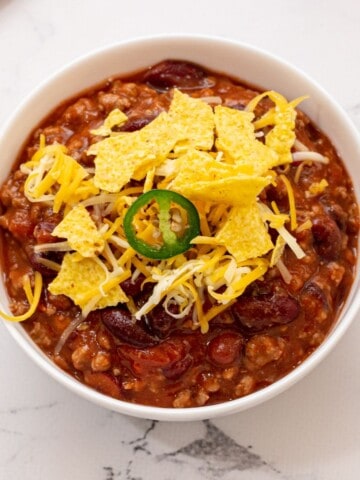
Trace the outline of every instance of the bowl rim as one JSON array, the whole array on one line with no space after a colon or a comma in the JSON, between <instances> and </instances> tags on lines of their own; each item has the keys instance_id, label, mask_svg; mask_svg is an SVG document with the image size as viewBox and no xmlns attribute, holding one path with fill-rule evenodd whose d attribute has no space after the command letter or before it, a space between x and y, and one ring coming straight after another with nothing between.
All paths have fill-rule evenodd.
<instances>
[{"instance_id":1,"label":"bowl rim","mask_svg":"<svg viewBox=\"0 0 360 480\"><path fill-rule=\"evenodd\" d=\"M131 403L109 397L96 391L77 380L59 367L44 354L20 325L2 321L11 335L28 356L54 379L78 395L94 403L114 411L136 417L150 419L170 421L184 421L199 420L223 416L242 411L260 404L271 399L293 385L315 368L326 355L332 350L342 337L354 319L360 307L359 268L357 267L353 285L338 319L324 341L314 352L292 371L272 384L260 390L239 398L218 404L180 409L157 407ZM337 101L331 96L314 80L305 73L287 61L267 51L244 42L214 35L165 33L160 35L143 36L127 39L100 47L76 58L46 78L24 98L4 125L0 137L0 145L4 140L7 133L21 113L42 90L72 70L79 68L86 63L97 58L105 53L130 47L141 47L144 43L153 42L158 45L164 42L196 42L219 45L236 48L267 59L277 65L287 69L313 86L320 96L326 99L344 124L349 134L357 144L360 153L360 136L354 125ZM359 195L355 190L355 194L359 200Z\"/></svg>"}]
</instances>

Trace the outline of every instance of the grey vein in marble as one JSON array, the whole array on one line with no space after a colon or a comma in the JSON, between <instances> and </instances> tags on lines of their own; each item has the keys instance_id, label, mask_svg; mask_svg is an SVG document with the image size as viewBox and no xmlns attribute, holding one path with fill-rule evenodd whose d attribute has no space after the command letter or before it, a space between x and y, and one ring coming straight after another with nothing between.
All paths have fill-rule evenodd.
<instances>
[{"instance_id":1,"label":"grey vein in marble","mask_svg":"<svg viewBox=\"0 0 360 480\"><path fill-rule=\"evenodd\" d=\"M129 445L134 445L133 448L133 453L136 453L137 451L141 451L149 455L151 455L151 451L149 449L149 442L147 439L148 435L156 428L157 422L152 420L150 426L146 429L143 436L137 439L130 442L129 441Z\"/></svg>"},{"instance_id":2,"label":"grey vein in marble","mask_svg":"<svg viewBox=\"0 0 360 480\"><path fill-rule=\"evenodd\" d=\"M15 415L21 413L25 413L29 411L36 411L53 408L54 407L58 405L58 402L52 402L50 403L41 405L27 406L15 408L11 408L2 410L0 410L0 415L7 414Z\"/></svg>"},{"instance_id":3,"label":"grey vein in marble","mask_svg":"<svg viewBox=\"0 0 360 480\"><path fill-rule=\"evenodd\" d=\"M261 469L281 474L273 467L259 456L251 451L251 447L246 447L239 445L211 422L207 420L203 422L206 429L204 437L196 440L174 452L167 453L159 457L160 461L165 459L179 463L183 463L187 457L194 459L201 463L198 469L206 475L206 478L217 478L233 471L241 472L246 470Z\"/></svg>"},{"instance_id":4,"label":"grey vein in marble","mask_svg":"<svg viewBox=\"0 0 360 480\"><path fill-rule=\"evenodd\" d=\"M156 472L158 480L172 480L178 477L172 476L181 469L181 477L188 475L191 479L201 479L214 480L220 477L225 480L238 479L244 479L248 480L258 478L265 480L286 478L282 473L256 453L252 452L252 446L245 447L238 444L210 421L202 422L205 428L203 436L176 450L160 453L156 453L156 441L159 436L158 432L159 422L152 421L140 437L130 441L123 441L124 447L130 447L126 463L119 468L113 465L103 466L104 480L144 480L151 477L152 468L156 468Z\"/></svg>"}]
</instances>

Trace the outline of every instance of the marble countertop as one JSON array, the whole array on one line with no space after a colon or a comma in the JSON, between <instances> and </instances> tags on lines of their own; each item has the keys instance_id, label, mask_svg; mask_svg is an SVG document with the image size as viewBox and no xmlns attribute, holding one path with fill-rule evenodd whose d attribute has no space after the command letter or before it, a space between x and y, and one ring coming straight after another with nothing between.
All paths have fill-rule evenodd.
<instances>
[{"instance_id":1,"label":"marble countertop","mask_svg":"<svg viewBox=\"0 0 360 480\"><path fill-rule=\"evenodd\" d=\"M10 480L83 480L172 480L187 477L192 479L257 480L279 479L300 480L351 480L360 478L360 369L359 352L360 322L358 318L329 357L312 373L291 389L263 405L239 414L210 421L176 424L135 419L107 411L85 401L57 384L28 359L1 324L0 326L0 478ZM184 0L180 2L157 0L120 1L115 0L0 0L0 127L18 104L39 82L64 64L91 50L122 39L156 33L195 33L214 34L247 42L275 53L301 68L325 87L342 105L360 129L360 3L356 0L288 0L258 1L226 0L219 2Z\"/></svg>"}]
</instances>

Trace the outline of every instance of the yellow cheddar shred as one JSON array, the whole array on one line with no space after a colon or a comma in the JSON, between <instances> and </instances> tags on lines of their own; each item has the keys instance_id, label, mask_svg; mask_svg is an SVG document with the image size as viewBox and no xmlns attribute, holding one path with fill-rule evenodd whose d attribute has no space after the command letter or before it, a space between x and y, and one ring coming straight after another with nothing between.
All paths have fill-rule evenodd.
<instances>
[{"instance_id":1,"label":"yellow cheddar shred","mask_svg":"<svg viewBox=\"0 0 360 480\"><path fill-rule=\"evenodd\" d=\"M70 156L66 154L67 150L63 145L56 144L45 146L40 141L40 147L31 160L20 166L22 172L28 175L24 188L25 194L29 201L33 202L46 201L53 201L53 212L58 213L64 204L72 204L98 192L97 188L93 185L91 180L85 180L89 173L75 160Z\"/></svg>"},{"instance_id":2,"label":"yellow cheddar shred","mask_svg":"<svg viewBox=\"0 0 360 480\"><path fill-rule=\"evenodd\" d=\"M273 91L266 91L252 99L246 107L246 111L253 112L260 101L264 98L268 97L276 106L267 112L264 116L255 122L255 128L260 128L270 125L274 127L265 135L265 144L272 150L277 153L279 160L277 165L292 162L291 149L296 139L295 130L295 124L296 114L295 107L301 102L307 98L306 96L300 97L289 103L280 93Z\"/></svg>"},{"instance_id":3,"label":"yellow cheddar shred","mask_svg":"<svg viewBox=\"0 0 360 480\"><path fill-rule=\"evenodd\" d=\"M284 182L287 192L289 201L290 217L290 226L291 230L295 230L297 227L297 221L296 208L294 194L292 187L290 182L286 176L282 174L283 175L280 175L281 180Z\"/></svg>"},{"instance_id":4,"label":"yellow cheddar shred","mask_svg":"<svg viewBox=\"0 0 360 480\"><path fill-rule=\"evenodd\" d=\"M0 317L8 321L15 322L21 322L29 319L35 312L39 304L40 298L42 291L42 287L43 283L41 274L39 272L35 272L34 277L34 291L31 290L30 279L27 274L23 279L23 288L29 304L29 309L24 314L15 316L7 314L4 312L0 311Z\"/></svg>"},{"instance_id":5,"label":"yellow cheddar shred","mask_svg":"<svg viewBox=\"0 0 360 480\"><path fill-rule=\"evenodd\" d=\"M328 183L326 179L323 179L319 182L315 182L311 184L308 190L311 195L319 195L323 193L328 185Z\"/></svg>"},{"instance_id":6,"label":"yellow cheddar shred","mask_svg":"<svg viewBox=\"0 0 360 480\"><path fill-rule=\"evenodd\" d=\"M288 222L292 231L310 228L306 222L298 228L294 192L287 176L275 167L288 165L292 160L291 150L295 140L296 106L304 97L289 102L275 91L264 92L251 100L243 112L220 105L213 107L201 99L191 97L175 89L168 111L164 111L144 127L135 132L120 132L115 128L127 121L126 115L118 109L113 110L99 127L91 131L95 141L86 152L94 157L94 168L86 169L68 154L66 147L58 144L46 145L42 135L38 151L20 169L26 174L25 193L30 202L48 202L56 213L61 212L63 219L52 232L60 241L35 247L42 250L66 251L61 265L53 265L57 275L47 288L53 295L67 295L81 310L84 317L93 310L124 303L138 321L160 303L175 319L192 317L193 325L205 333L211 320L231 306L252 282L262 279L269 268L286 269L281 259L285 248L290 247L299 259L306 255L286 228ZM190 251L169 259L156 261L144 258L129 246L123 227L123 220L128 209L142 193L159 188L178 192L193 201L199 213L201 234L192 240ZM138 237L153 245L161 243L156 226L158 212L154 204L135 218ZM273 201L270 207L260 201L264 188L282 181L285 185L289 201L289 212L282 213ZM136 281L139 277L154 288L141 306L123 292L121 283L129 279ZM42 288L41 276L36 275L34 292L30 287L29 279L24 279L24 290L31 309L20 317L1 316L19 321L29 318L35 311ZM255 114L258 103L266 97L272 102L271 108L258 119ZM320 194L326 186L325 179L309 188L309 194ZM210 299L211 307L204 308L204 298ZM169 307L175 303L177 307L176 313Z\"/></svg>"}]
</instances>

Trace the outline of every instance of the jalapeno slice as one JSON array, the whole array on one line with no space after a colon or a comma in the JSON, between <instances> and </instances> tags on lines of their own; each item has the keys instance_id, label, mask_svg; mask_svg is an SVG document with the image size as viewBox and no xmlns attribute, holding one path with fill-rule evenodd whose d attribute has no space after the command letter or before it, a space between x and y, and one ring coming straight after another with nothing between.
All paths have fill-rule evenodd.
<instances>
[{"instance_id":1,"label":"jalapeno slice","mask_svg":"<svg viewBox=\"0 0 360 480\"><path fill-rule=\"evenodd\" d=\"M178 193L168 190L155 189L141 195L130 207L127 212L124 219L124 231L127 239L131 247L139 253L148 258L160 260L170 258L186 251L190 248L192 239L199 235L200 231L200 222L198 213L192 202ZM150 243L142 238L139 237L139 233L136 225L141 219L136 222L137 215L147 218L147 221L154 230L154 243ZM155 203L156 207L155 210L153 207L151 216L147 213L147 209L151 208Z\"/></svg>"}]
</instances>

